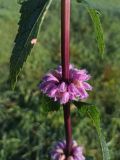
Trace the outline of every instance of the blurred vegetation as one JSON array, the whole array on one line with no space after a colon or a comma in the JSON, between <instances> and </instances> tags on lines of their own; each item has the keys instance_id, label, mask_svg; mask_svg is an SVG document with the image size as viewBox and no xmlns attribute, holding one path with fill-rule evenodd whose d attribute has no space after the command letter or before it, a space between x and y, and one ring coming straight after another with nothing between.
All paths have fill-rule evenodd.
<instances>
[{"instance_id":1,"label":"blurred vegetation","mask_svg":"<svg viewBox=\"0 0 120 160\"><path fill-rule=\"evenodd\" d=\"M51 147L53 143L60 139L64 139L64 129L62 108L58 113L45 113L42 106L41 97L38 90L38 84L43 74L52 68L56 67L60 62L60 14L59 3L53 3L48 13L39 36L38 41L31 54L19 78L15 91L11 91L8 81L9 69L9 59L13 45L14 45L13 41L17 31L17 23L19 19L19 5L17 4L17 0L0 0L0 160L48 160ZM71 22L71 63L72 63L81 68L87 68L92 76L91 84L94 86L94 90L88 101L96 103L101 112L102 124L110 150L111 156L111 160L120 160L120 93L120 79L119 81L120 73L120 33L120 14L108 11L102 12L101 17L104 31L106 46L106 53L103 60L100 58L95 40L94 32L91 20L86 11L81 6L74 2L72 3ZM72 111L73 134L75 139L82 145L85 147L85 155L94 156L96 160L101 160L101 153L97 136L95 131L88 118L80 118L78 114L74 111Z\"/></svg>"}]
</instances>

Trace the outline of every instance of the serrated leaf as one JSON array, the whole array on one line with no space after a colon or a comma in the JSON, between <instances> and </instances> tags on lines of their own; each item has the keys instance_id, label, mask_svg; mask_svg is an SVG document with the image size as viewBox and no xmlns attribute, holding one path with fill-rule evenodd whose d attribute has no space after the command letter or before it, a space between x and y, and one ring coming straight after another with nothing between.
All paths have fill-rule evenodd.
<instances>
[{"instance_id":1,"label":"serrated leaf","mask_svg":"<svg viewBox=\"0 0 120 160\"><path fill-rule=\"evenodd\" d=\"M60 108L60 103L56 102L52 99L46 96L42 95L41 100L42 100L42 104L41 104L45 112L49 112L58 111Z\"/></svg>"},{"instance_id":2,"label":"serrated leaf","mask_svg":"<svg viewBox=\"0 0 120 160\"><path fill-rule=\"evenodd\" d=\"M102 150L103 158L103 160L110 160L110 157L108 148L106 143L105 140L100 124L100 114L96 106L94 105L83 102L74 102L74 103L78 109L79 113L84 116L86 115L92 120L93 124L95 127L97 131L99 138Z\"/></svg>"},{"instance_id":3,"label":"serrated leaf","mask_svg":"<svg viewBox=\"0 0 120 160\"><path fill-rule=\"evenodd\" d=\"M101 53L102 57L105 51L105 47L104 36L102 27L99 15L98 11L94 9L88 8L87 9L90 15L93 22L94 27L95 31L96 37L97 42L99 51Z\"/></svg>"},{"instance_id":4,"label":"serrated leaf","mask_svg":"<svg viewBox=\"0 0 120 160\"><path fill-rule=\"evenodd\" d=\"M90 1L82 0L76 0L79 2L83 4L83 5L87 10L92 20L95 32L97 43L100 54L103 56L103 55L105 51L105 46L104 37L102 25L100 19L100 15L98 11L96 9L92 8L89 2Z\"/></svg>"},{"instance_id":5,"label":"serrated leaf","mask_svg":"<svg viewBox=\"0 0 120 160\"><path fill-rule=\"evenodd\" d=\"M15 39L15 43L10 60L10 78L11 86L14 88L16 81L21 69L22 69L23 65L31 51L34 45L31 42L32 39L36 39L37 37L38 32L40 28L46 13L52 1L53 0L23 0L21 3L21 10L20 8L21 17L19 23L19 27L17 35Z\"/></svg>"}]
</instances>

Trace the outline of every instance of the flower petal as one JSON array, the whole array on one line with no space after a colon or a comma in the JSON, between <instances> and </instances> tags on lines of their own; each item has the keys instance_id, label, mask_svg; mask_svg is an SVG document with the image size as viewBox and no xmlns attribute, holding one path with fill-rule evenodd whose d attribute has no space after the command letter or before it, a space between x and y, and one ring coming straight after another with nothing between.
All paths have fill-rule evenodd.
<instances>
[{"instance_id":1,"label":"flower petal","mask_svg":"<svg viewBox=\"0 0 120 160\"><path fill-rule=\"evenodd\" d=\"M50 88L48 92L47 90L48 93L47 93L49 97L53 98L54 97L55 97L58 90L58 87L56 86L54 86Z\"/></svg>"},{"instance_id":2,"label":"flower petal","mask_svg":"<svg viewBox=\"0 0 120 160\"><path fill-rule=\"evenodd\" d=\"M68 86L69 97L70 95L70 100L74 100L79 96L79 92L75 85L72 83Z\"/></svg>"},{"instance_id":3,"label":"flower petal","mask_svg":"<svg viewBox=\"0 0 120 160\"><path fill-rule=\"evenodd\" d=\"M65 160L66 156L65 155L61 155L59 159L60 160Z\"/></svg>"},{"instance_id":4,"label":"flower petal","mask_svg":"<svg viewBox=\"0 0 120 160\"><path fill-rule=\"evenodd\" d=\"M91 85L86 82L84 82L82 83L85 90L92 90L93 89Z\"/></svg>"},{"instance_id":5,"label":"flower petal","mask_svg":"<svg viewBox=\"0 0 120 160\"><path fill-rule=\"evenodd\" d=\"M69 100L69 94L70 93L66 92L65 93L64 92L60 98L60 104L66 104Z\"/></svg>"},{"instance_id":6,"label":"flower petal","mask_svg":"<svg viewBox=\"0 0 120 160\"><path fill-rule=\"evenodd\" d=\"M61 92L65 92L67 90L67 86L65 82L62 82L59 87L59 91Z\"/></svg>"},{"instance_id":7,"label":"flower petal","mask_svg":"<svg viewBox=\"0 0 120 160\"><path fill-rule=\"evenodd\" d=\"M48 89L54 86L54 83L52 82L42 82L39 87L40 87L40 89L44 92L42 93L46 93Z\"/></svg>"},{"instance_id":8,"label":"flower petal","mask_svg":"<svg viewBox=\"0 0 120 160\"><path fill-rule=\"evenodd\" d=\"M66 145L65 141L59 141L57 145L59 148L65 149Z\"/></svg>"},{"instance_id":9,"label":"flower petal","mask_svg":"<svg viewBox=\"0 0 120 160\"><path fill-rule=\"evenodd\" d=\"M60 81L62 78L62 72L57 71L59 70L55 70L52 72L53 76L54 76Z\"/></svg>"},{"instance_id":10,"label":"flower petal","mask_svg":"<svg viewBox=\"0 0 120 160\"><path fill-rule=\"evenodd\" d=\"M59 82L59 81L56 77L51 74L47 74L43 79L45 81L54 81Z\"/></svg>"},{"instance_id":11,"label":"flower petal","mask_svg":"<svg viewBox=\"0 0 120 160\"><path fill-rule=\"evenodd\" d=\"M59 153L55 152L52 152L51 154L51 158L54 160L56 160L60 157Z\"/></svg>"},{"instance_id":12,"label":"flower petal","mask_svg":"<svg viewBox=\"0 0 120 160\"><path fill-rule=\"evenodd\" d=\"M88 98L89 95L88 94L84 88L82 87L80 87L79 90L80 95L80 99L84 99Z\"/></svg>"}]
</instances>

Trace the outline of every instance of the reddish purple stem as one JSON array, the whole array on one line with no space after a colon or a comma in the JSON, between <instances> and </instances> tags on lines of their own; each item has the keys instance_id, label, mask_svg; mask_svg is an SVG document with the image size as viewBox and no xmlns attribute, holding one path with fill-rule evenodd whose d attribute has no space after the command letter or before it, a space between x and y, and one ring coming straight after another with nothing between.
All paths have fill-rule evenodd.
<instances>
[{"instance_id":1,"label":"reddish purple stem","mask_svg":"<svg viewBox=\"0 0 120 160\"><path fill-rule=\"evenodd\" d=\"M63 80L66 82L70 81L69 80L69 72L70 56L70 0L61 0L61 58L62 68L62 72ZM72 146L72 131L71 124L70 107L70 103L68 103L63 106L64 116L65 129L66 139L66 153L67 157L70 155Z\"/></svg>"}]
</instances>

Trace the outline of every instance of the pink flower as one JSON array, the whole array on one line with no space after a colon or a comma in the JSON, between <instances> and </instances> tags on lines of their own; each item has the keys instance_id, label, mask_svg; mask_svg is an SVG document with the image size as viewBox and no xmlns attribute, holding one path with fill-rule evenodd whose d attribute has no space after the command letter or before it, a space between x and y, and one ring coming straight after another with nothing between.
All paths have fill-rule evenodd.
<instances>
[{"instance_id":1,"label":"pink flower","mask_svg":"<svg viewBox=\"0 0 120 160\"><path fill-rule=\"evenodd\" d=\"M89 95L88 95L87 91L92 90L92 86L86 82L92 77L87 73L88 72L84 69L80 70L76 68L72 65L70 65L70 78L69 82L64 82L62 79L62 67L60 66L55 70L50 73L47 74L43 77L42 82L40 85L40 90L49 97L54 99L54 101L59 101L61 105L62 104L65 104L70 101L75 101L82 100L88 98Z\"/></svg>"},{"instance_id":2,"label":"pink flower","mask_svg":"<svg viewBox=\"0 0 120 160\"><path fill-rule=\"evenodd\" d=\"M51 153L51 159L54 160L65 160L66 158L65 149L66 151L66 142L64 141L59 141L55 146ZM85 160L85 158L83 154L83 148L79 146L78 145L76 141L74 141L72 142L72 146L71 155L66 159L69 160Z\"/></svg>"}]
</instances>

